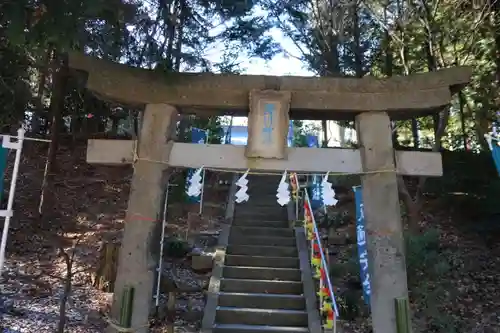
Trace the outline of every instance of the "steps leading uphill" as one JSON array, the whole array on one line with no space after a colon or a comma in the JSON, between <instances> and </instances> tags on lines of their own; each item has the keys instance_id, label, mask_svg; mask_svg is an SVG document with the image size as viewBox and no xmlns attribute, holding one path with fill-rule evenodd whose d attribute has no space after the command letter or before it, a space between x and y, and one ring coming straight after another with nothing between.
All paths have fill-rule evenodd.
<instances>
[{"instance_id":1,"label":"steps leading uphill","mask_svg":"<svg viewBox=\"0 0 500 333\"><path fill-rule=\"evenodd\" d=\"M233 222L227 233L224 255L219 264L214 264L214 274L211 280L203 324L203 332L226 333L310 333L308 313L306 309L306 299L304 295L303 278L294 228L289 228L286 209L276 203L276 191L280 178L275 176L248 176L250 201L235 206Z\"/></svg>"}]
</instances>

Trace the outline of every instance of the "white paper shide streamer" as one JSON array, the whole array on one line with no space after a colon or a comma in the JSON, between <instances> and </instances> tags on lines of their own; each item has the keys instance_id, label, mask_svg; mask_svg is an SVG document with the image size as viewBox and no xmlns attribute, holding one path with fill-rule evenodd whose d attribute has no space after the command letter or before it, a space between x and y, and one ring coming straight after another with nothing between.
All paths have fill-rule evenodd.
<instances>
[{"instance_id":1,"label":"white paper shide streamer","mask_svg":"<svg viewBox=\"0 0 500 333\"><path fill-rule=\"evenodd\" d=\"M494 132L490 132L492 133L485 134L484 136L487 142L490 149L491 150L493 150L493 145L497 145L500 146L500 141L498 136L499 135Z\"/></svg>"},{"instance_id":2,"label":"white paper shide streamer","mask_svg":"<svg viewBox=\"0 0 500 333\"><path fill-rule=\"evenodd\" d=\"M189 196L195 196L195 197L201 194L202 188L203 187L202 180L202 175L203 167L201 167L194 172L192 176L189 180L189 186L186 192Z\"/></svg>"},{"instance_id":3,"label":"white paper shide streamer","mask_svg":"<svg viewBox=\"0 0 500 333\"><path fill-rule=\"evenodd\" d=\"M336 205L338 201L335 197L335 192L332 186L332 183L328 182L328 174L329 176L328 172L324 177L321 184L322 188L322 196L323 202L325 206L334 206Z\"/></svg>"},{"instance_id":4,"label":"white paper shide streamer","mask_svg":"<svg viewBox=\"0 0 500 333\"><path fill-rule=\"evenodd\" d=\"M249 200L249 196L247 193L248 188L247 183L248 185L248 179L245 178L248 176L248 169L237 181L235 184L239 187L239 190L236 192L235 197L236 197L235 201L238 203L245 202Z\"/></svg>"},{"instance_id":5,"label":"white paper shide streamer","mask_svg":"<svg viewBox=\"0 0 500 333\"><path fill-rule=\"evenodd\" d=\"M282 207L290 202L290 196L289 185L286 181L287 177L287 171L285 171L282 176L282 177L278 186L276 197L277 197L277 201Z\"/></svg>"}]
</instances>

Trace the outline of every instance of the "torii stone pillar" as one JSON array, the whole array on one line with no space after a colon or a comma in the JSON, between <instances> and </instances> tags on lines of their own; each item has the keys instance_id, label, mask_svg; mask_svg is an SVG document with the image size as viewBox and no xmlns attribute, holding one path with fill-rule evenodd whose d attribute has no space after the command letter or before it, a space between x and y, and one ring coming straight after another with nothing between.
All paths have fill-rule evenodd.
<instances>
[{"instance_id":1,"label":"torii stone pillar","mask_svg":"<svg viewBox=\"0 0 500 333\"><path fill-rule=\"evenodd\" d=\"M131 327L135 329L134 332L145 333L149 331L148 321L152 303L153 287L157 262L154 258L153 253L155 249L152 243L160 220L160 212L166 184L166 170L171 147L171 141L175 134L177 111L174 107L164 104L148 104L145 109L142 124L139 135L137 152L139 159L135 162L123 237L119 254L118 270L114 290L113 303L111 313L112 319L118 320L124 287L129 286L134 287L134 294ZM167 163L159 163L155 161L163 161ZM116 332L113 328L109 332Z\"/></svg>"},{"instance_id":2,"label":"torii stone pillar","mask_svg":"<svg viewBox=\"0 0 500 333\"><path fill-rule=\"evenodd\" d=\"M396 333L395 298L408 297L406 268L404 250L404 240L398 193L397 174L393 172L375 173L370 172L395 169L395 159L392 141L390 119L387 113L379 112L367 112L356 115L356 129L360 145L362 168L364 172L369 172L361 176L364 213L369 262L369 270L371 282L371 306L373 329L373 333Z\"/></svg>"}]
</instances>

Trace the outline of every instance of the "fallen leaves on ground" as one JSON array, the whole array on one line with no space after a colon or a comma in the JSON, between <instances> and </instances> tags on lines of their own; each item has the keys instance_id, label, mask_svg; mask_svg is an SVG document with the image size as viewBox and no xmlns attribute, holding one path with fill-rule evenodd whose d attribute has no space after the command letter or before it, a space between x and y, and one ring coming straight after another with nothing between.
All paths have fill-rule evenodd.
<instances>
[{"instance_id":1,"label":"fallen leaves on ground","mask_svg":"<svg viewBox=\"0 0 500 333\"><path fill-rule=\"evenodd\" d=\"M38 211L47 150L47 144L32 142L25 142L17 186L13 218L10 231L7 253L6 270L0 283L0 326L5 332L26 333L54 333L59 320L59 305L63 290L63 280L66 274L66 265L60 255L61 248L74 257L74 275L72 292L67 304L67 333L86 333L103 332L106 324L102 314L110 308L111 296L92 287L93 276L99 256L99 247L102 242L119 242L122 234L132 172L132 166L111 167L90 165L85 162L86 144L79 144L72 148L62 145L58 152L56 166L50 180L46 198L49 208L43 220ZM194 332L193 328L199 327L201 307L204 303L202 292L180 294L176 328L176 332ZM222 209L207 208L203 219L197 221L187 231L182 219L170 218L169 225L180 235L190 235L195 231L217 230ZM185 276L191 274L191 280L199 277L183 265L182 270ZM178 213L182 217L185 212L182 208ZM216 189L217 196L224 193ZM219 196L210 201L219 201ZM210 199L210 191L205 195ZM185 315L191 312L197 315Z\"/></svg>"}]
</instances>

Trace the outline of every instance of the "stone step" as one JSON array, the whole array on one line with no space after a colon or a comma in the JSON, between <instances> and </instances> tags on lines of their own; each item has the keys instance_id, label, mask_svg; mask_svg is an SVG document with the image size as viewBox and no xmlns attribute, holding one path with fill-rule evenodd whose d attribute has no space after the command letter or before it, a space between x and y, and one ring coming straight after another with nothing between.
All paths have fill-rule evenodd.
<instances>
[{"instance_id":1,"label":"stone step","mask_svg":"<svg viewBox=\"0 0 500 333\"><path fill-rule=\"evenodd\" d=\"M225 266L234 266L257 267L262 267L285 268L293 268L298 269L300 268L299 259L291 257L275 257L255 256L233 255L226 255L225 260Z\"/></svg>"},{"instance_id":2,"label":"stone step","mask_svg":"<svg viewBox=\"0 0 500 333\"><path fill-rule=\"evenodd\" d=\"M300 295L303 290L301 281L288 281L266 280L237 279L222 278L224 279L221 279L220 290L224 292L232 292L255 293L282 294L295 294Z\"/></svg>"},{"instance_id":3,"label":"stone step","mask_svg":"<svg viewBox=\"0 0 500 333\"><path fill-rule=\"evenodd\" d=\"M236 209L244 208L252 206L254 207L258 206L262 207L278 209L284 209L285 207L279 205L277 201L276 192L268 193L252 193L249 191L246 192L249 194L249 200L243 203L236 204Z\"/></svg>"},{"instance_id":4,"label":"stone step","mask_svg":"<svg viewBox=\"0 0 500 333\"><path fill-rule=\"evenodd\" d=\"M279 182L275 183L265 184L265 186L257 185L252 185L248 186L248 188L247 193L248 193L250 197L248 203L252 198L257 199L268 199L272 201L277 202L277 198L276 197L277 191L279 184Z\"/></svg>"},{"instance_id":5,"label":"stone step","mask_svg":"<svg viewBox=\"0 0 500 333\"><path fill-rule=\"evenodd\" d=\"M267 196L263 196L259 195L258 198L256 195L254 198L250 197L248 201L242 203L235 206L236 213L238 210L245 211L249 208L258 208L264 210L280 212L286 210L286 206L282 206L277 202L277 198L275 194Z\"/></svg>"},{"instance_id":6,"label":"stone step","mask_svg":"<svg viewBox=\"0 0 500 333\"><path fill-rule=\"evenodd\" d=\"M281 174L271 174L253 173L249 175L248 174L248 179L256 180L256 181L260 180L267 181L271 180L275 180L279 182L281 178Z\"/></svg>"},{"instance_id":7,"label":"stone step","mask_svg":"<svg viewBox=\"0 0 500 333\"><path fill-rule=\"evenodd\" d=\"M225 307L217 306L215 323L226 324L262 325L277 326L308 327L308 317L306 311L296 310L270 309L241 308L229 307Z\"/></svg>"},{"instance_id":8,"label":"stone step","mask_svg":"<svg viewBox=\"0 0 500 333\"><path fill-rule=\"evenodd\" d=\"M274 211L270 211L260 210L261 208L256 207L254 208L250 208L247 210L239 212L234 214L234 219L236 220L241 218L246 219L252 219L256 220L257 219L261 220L274 221L286 221L288 220L286 212Z\"/></svg>"},{"instance_id":9,"label":"stone step","mask_svg":"<svg viewBox=\"0 0 500 333\"><path fill-rule=\"evenodd\" d=\"M278 326L268 326L252 325L230 324L215 324L213 327L213 332L216 333L308 333L309 329L305 327L300 327Z\"/></svg>"},{"instance_id":10,"label":"stone step","mask_svg":"<svg viewBox=\"0 0 500 333\"><path fill-rule=\"evenodd\" d=\"M234 226L259 227L282 228L287 228L288 226L288 222L281 220L277 221L273 220L262 219L250 217L237 217L239 218L234 218L232 225Z\"/></svg>"},{"instance_id":11,"label":"stone step","mask_svg":"<svg viewBox=\"0 0 500 333\"><path fill-rule=\"evenodd\" d=\"M243 204L235 206L235 212L242 211L247 211L253 209L261 209L268 210L281 211L285 209L277 203L277 199L275 195L267 195L262 197L261 194L253 194L249 192L250 197L248 201Z\"/></svg>"},{"instance_id":12,"label":"stone step","mask_svg":"<svg viewBox=\"0 0 500 333\"><path fill-rule=\"evenodd\" d=\"M227 254L243 255L258 256L285 257L297 257L297 251L296 247L269 246L242 245L232 244L227 247Z\"/></svg>"},{"instance_id":13,"label":"stone step","mask_svg":"<svg viewBox=\"0 0 500 333\"><path fill-rule=\"evenodd\" d=\"M285 207L278 204L276 195L277 193L276 188L272 191L267 191L267 193L261 193L257 191L253 191L256 193L251 193L251 191L246 191L249 195L249 200L245 202L236 205L236 207L245 207L249 205L261 205L264 207L283 208Z\"/></svg>"},{"instance_id":14,"label":"stone step","mask_svg":"<svg viewBox=\"0 0 500 333\"><path fill-rule=\"evenodd\" d=\"M261 267L252 267L224 266L222 275L224 278L245 279L270 280L301 281L301 271L298 269L283 268Z\"/></svg>"},{"instance_id":15,"label":"stone step","mask_svg":"<svg viewBox=\"0 0 500 333\"><path fill-rule=\"evenodd\" d=\"M235 211L234 216L235 219L243 217L244 218L261 218L272 217L272 220L279 218L286 221L287 216L287 212L283 209L279 209L272 207L265 208L261 206L250 206L243 209L239 209Z\"/></svg>"},{"instance_id":16,"label":"stone step","mask_svg":"<svg viewBox=\"0 0 500 333\"><path fill-rule=\"evenodd\" d=\"M251 182L250 179L247 185L248 187L248 192L251 192L250 191L255 194L249 198L258 198L261 196L269 197L274 196L276 196L277 191L279 184L279 180L275 182L276 181L271 181L263 183L259 183ZM276 202L276 197L275 200Z\"/></svg>"},{"instance_id":17,"label":"stone step","mask_svg":"<svg viewBox=\"0 0 500 333\"><path fill-rule=\"evenodd\" d=\"M247 178L249 182L247 186L253 188L272 188L276 191L277 188L280 182L280 178L272 178L266 179L260 178L250 179L252 178Z\"/></svg>"},{"instance_id":18,"label":"stone step","mask_svg":"<svg viewBox=\"0 0 500 333\"><path fill-rule=\"evenodd\" d=\"M233 235L256 236L263 236L286 237L294 237L294 230L289 228L282 228L260 227L250 227L232 226L230 233Z\"/></svg>"},{"instance_id":19,"label":"stone step","mask_svg":"<svg viewBox=\"0 0 500 333\"><path fill-rule=\"evenodd\" d=\"M301 295L279 294L251 293L239 293L219 292L218 305L226 307L256 308L277 309L305 310L305 298Z\"/></svg>"},{"instance_id":20,"label":"stone step","mask_svg":"<svg viewBox=\"0 0 500 333\"><path fill-rule=\"evenodd\" d=\"M268 222L274 222L281 223L281 228L289 226L284 222L288 222L287 221L286 215L266 214L259 215L257 214L240 214L242 215L234 216L233 221L241 221L239 220L247 221L251 221L262 220ZM232 223L234 224L232 225L238 225L236 224Z\"/></svg>"},{"instance_id":21,"label":"stone step","mask_svg":"<svg viewBox=\"0 0 500 333\"><path fill-rule=\"evenodd\" d=\"M250 236L243 234L230 234L229 240L229 244L254 245L282 246L296 246L296 241L294 237L280 237L258 236Z\"/></svg>"}]
</instances>

